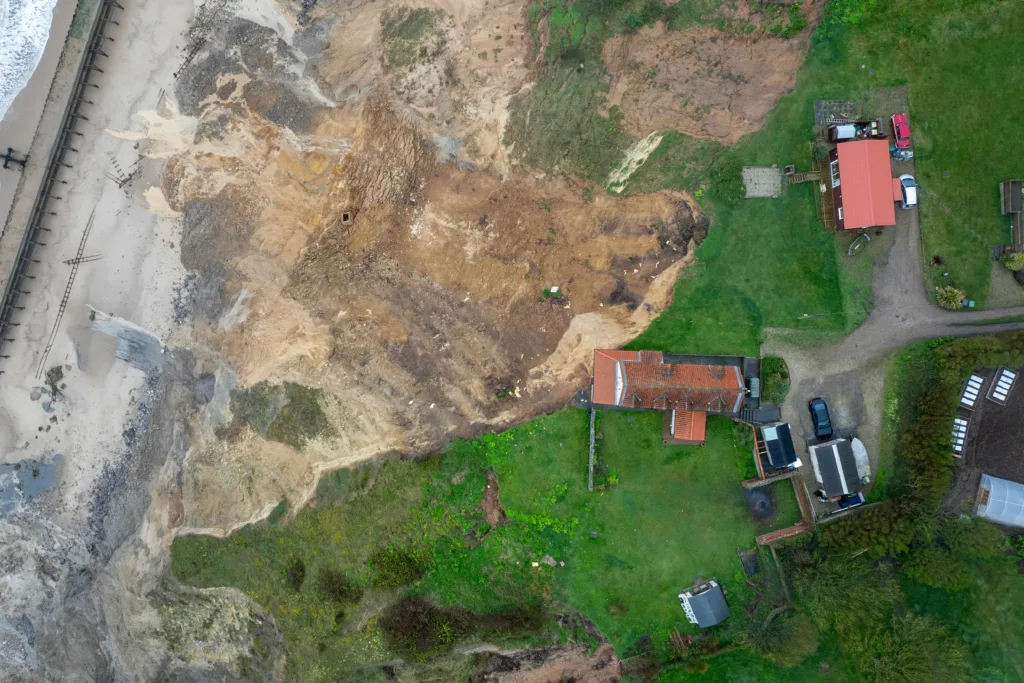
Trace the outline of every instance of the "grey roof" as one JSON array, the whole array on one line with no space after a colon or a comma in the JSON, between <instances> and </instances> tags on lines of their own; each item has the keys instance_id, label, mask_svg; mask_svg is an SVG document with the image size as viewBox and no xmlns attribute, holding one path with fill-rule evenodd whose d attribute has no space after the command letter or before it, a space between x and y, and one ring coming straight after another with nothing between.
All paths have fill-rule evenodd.
<instances>
[{"instance_id":1,"label":"grey roof","mask_svg":"<svg viewBox=\"0 0 1024 683\"><path fill-rule=\"evenodd\" d=\"M810 447L812 462L816 476L825 494L829 498L857 492L861 490L861 482L851 443L843 438Z\"/></svg>"},{"instance_id":2,"label":"grey roof","mask_svg":"<svg viewBox=\"0 0 1024 683\"><path fill-rule=\"evenodd\" d=\"M731 614L720 586L714 585L703 592L687 599L700 627L704 628L716 625L728 618Z\"/></svg>"},{"instance_id":3,"label":"grey roof","mask_svg":"<svg viewBox=\"0 0 1024 683\"><path fill-rule=\"evenodd\" d=\"M762 426L761 431L767 451L767 467L778 469L789 467L798 459L791 436L790 426L787 422Z\"/></svg>"}]
</instances>

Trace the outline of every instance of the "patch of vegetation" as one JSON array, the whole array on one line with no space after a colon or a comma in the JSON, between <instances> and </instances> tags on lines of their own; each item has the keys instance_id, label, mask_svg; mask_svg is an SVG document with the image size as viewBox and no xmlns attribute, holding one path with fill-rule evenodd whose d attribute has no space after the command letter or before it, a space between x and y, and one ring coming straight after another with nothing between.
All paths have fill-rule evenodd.
<instances>
[{"instance_id":1,"label":"patch of vegetation","mask_svg":"<svg viewBox=\"0 0 1024 683\"><path fill-rule=\"evenodd\" d=\"M287 497L282 497L281 501L271 511L267 518L267 524L273 526L277 526L280 522L286 518L289 510L289 505Z\"/></svg>"},{"instance_id":2,"label":"patch of vegetation","mask_svg":"<svg viewBox=\"0 0 1024 683\"><path fill-rule=\"evenodd\" d=\"M1024 253L1014 252L1007 252L1002 255L1000 261L1004 267L1013 272L1024 270Z\"/></svg>"},{"instance_id":3,"label":"patch of vegetation","mask_svg":"<svg viewBox=\"0 0 1024 683\"><path fill-rule=\"evenodd\" d=\"M768 355L761 359L761 402L782 406L790 389L790 378L787 364L781 357Z\"/></svg>"},{"instance_id":4,"label":"patch of vegetation","mask_svg":"<svg viewBox=\"0 0 1024 683\"><path fill-rule=\"evenodd\" d=\"M362 595L362 588L340 571L328 568L322 568L317 575L317 590L325 597L339 603L358 602Z\"/></svg>"},{"instance_id":5,"label":"patch of vegetation","mask_svg":"<svg viewBox=\"0 0 1024 683\"><path fill-rule=\"evenodd\" d=\"M284 385L284 395L287 402L281 407L276 417L266 430L266 438L284 443L298 450L302 449L308 440L320 437L332 436L334 432L320 405L324 392L319 389L313 389L287 381Z\"/></svg>"},{"instance_id":6,"label":"patch of vegetation","mask_svg":"<svg viewBox=\"0 0 1024 683\"><path fill-rule=\"evenodd\" d=\"M231 402L232 422L218 433L219 438L236 439L244 428L248 428L270 440L279 441L300 451L308 440L322 436L332 436L334 432L320 405L324 391L288 382L282 385L272 385L265 381L243 390L236 389L231 392Z\"/></svg>"},{"instance_id":7,"label":"patch of vegetation","mask_svg":"<svg viewBox=\"0 0 1024 683\"><path fill-rule=\"evenodd\" d=\"M603 80L603 68L595 64L579 69L550 69L542 76L531 90L514 98L504 137L505 144L513 146L515 154L526 163L539 168L558 169L602 185L620 160L622 152L632 141L621 125L622 115L613 107L605 117L597 112L604 104L607 87Z\"/></svg>"},{"instance_id":8,"label":"patch of vegetation","mask_svg":"<svg viewBox=\"0 0 1024 683\"><path fill-rule=\"evenodd\" d=\"M424 56L424 43L434 36L445 15L444 10L432 10L420 8L401 7L395 10L387 12L382 18L382 37L389 67L394 68L406 67L416 62L420 57Z\"/></svg>"},{"instance_id":9,"label":"patch of vegetation","mask_svg":"<svg viewBox=\"0 0 1024 683\"><path fill-rule=\"evenodd\" d=\"M287 586L292 590L296 592L300 591L304 582L306 574L306 567L304 562L301 558L293 557L284 570L284 579Z\"/></svg>"},{"instance_id":10,"label":"patch of vegetation","mask_svg":"<svg viewBox=\"0 0 1024 683\"><path fill-rule=\"evenodd\" d=\"M944 286L939 289L936 295L936 299L939 306L948 310L958 310L962 308L962 303L966 296L963 291L952 286Z\"/></svg>"},{"instance_id":11,"label":"patch of vegetation","mask_svg":"<svg viewBox=\"0 0 1024 683\"><path fill-rule=\"evenodd\" d=\"M750 14L762 14L762 23L765 27L766 33L786 39L790 39L798 35L806 28L806 21L800 11L802 5L800 1L788 6L778 2L770 2L758 1L750 4Z\"/></svg>"},{"instance_id":12,"label":"patch of vegetation","mask_svg":"<svg viewBox=\"0 0 1024 683\"><path fill-rule=\"evenodd\" d=\"M472 630L473 616L468 610L457 608L439 608L421 597L406 596L389 607L380 618L380 627L386 641L394 652L415 660L422 660L450 651L456 642L464 638Z\"/></svg>"},{"instance_id":13,"label":"patch of vegetation","mask_svg":"<svg viewBox=\"0 0 1024 683\"><path fill-rule=\"evenodd\" d=\"M376 551L369 561L370 567L374 575L373 582L375 586L383 588L398 588L415 582L424 574L424 568L420 560L410 550L389 546Z\"/></svg>"},{"instance_id":14,"label":"patch of vegetation","mask_svg":"<svg viewBox=\"0 0 1024 683\"><path fill-rule=\"evenodd\" d=\"M271 424L276 418L284 401L285 390L281 385L273 385L264 381L245 389L235 389L231 391L230 402L232 421L228 428L219 436L223 438L230 438L236 435L243 427L247 427L260 434L265 436Z\"/></svg>"},{"instance_id":15,"label":"patch of vegetation","mask_svg":"<svg viewBox=\"0 0 1024 683\"><path fill-rule=\"evenodd\" d=\"M815 39L819 41L826 41L840 36L844 28L851 26L860 26L869 18L873 18L873 13L879 5L879 0L830 0L826 5L822 19L815 33Z\"/></svg>"}]
</instances>

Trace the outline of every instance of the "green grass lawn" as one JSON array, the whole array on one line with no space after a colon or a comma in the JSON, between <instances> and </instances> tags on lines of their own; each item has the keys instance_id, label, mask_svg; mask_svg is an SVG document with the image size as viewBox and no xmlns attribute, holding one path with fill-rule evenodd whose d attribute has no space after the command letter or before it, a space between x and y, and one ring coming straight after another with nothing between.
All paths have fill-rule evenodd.
<instances>
[{"instance_id":1,"label":"green grass lawn","mask_svg":"<svg viewBox=\"0 0 1024 683\"><path fill-rule=\"evenodd\" d=\"M587 614L618 647L632 645L641 635L648 634L657 642L667 640L672 628L695 631L685 619L675 596L697 577L716 578L735 595L733 609L748 595L736 549L752 546L755 535L794 524L800 517L791 485L771 491L779 505L774 523L760 528L747 511L737 459L750 454L737 452L733 423L725 418L709 418L706 448L662 445L660 413L607 411L602 418L602 457L619 478L618 487L597 494L585 530L599 532L596 540L582 533L573 547L574 570L567 574L566 586L569 603Z\"/></svg>"},{"instance_id":2,"label":"green grass lawn","mask_svg":"<svg viewBox=\"0 0 1024 683\"><path fill-rule=\"evenodd\" d=\"M328 682L352 667L386 661L395 656L372 621L404 591L431 596L441 604L489 614L514 606L543 605L552 611L579 610L593 620L622 653L646 633L662 648L673 628L693 632L678 603L677 594L698 576L718 578L727 589L736 619L743 619L742 605L754 596L743 575L736 549L753 546L755 535L796 523L800 514L789 482L771 488L777 511L770 523L757 524L746 510L740 464L751 456L737 441L735 424L724 418L709 418L707 447L663 446L660 413L614 411L602 415L601 456L618 478L618 484L592 493L587 491L587 414L568 409L501 434L453 444L444 455L422 461L389 460L332 474L323 480L315 503L290 520L252 525L223 540L201 537L181 537L172 546L172 571L178 579L195 586L236 586L271 611L289 644L289 680ZM405 589L379 588L367 561L386 545L405 549L423 563L424 576ZM317 591L317 578L324 569L339 571L363 589L363 598L337 605ZM480 506L487 469L496 473L509 522L491 530ZM306 575L298 590L289 585L289 569L300 559ZM551 623L528 638L559 638L561 631ZM566 566L532 566L547 554Z\"/></svg>"},{"instance_id":3,"label":"green grass lawn","mask_svg":"<svg viewBox=\"0 0 1024 683\"><path fill-rule=\"evenodd\" d=\"M834 642L826 641L819 646L817 653L795 668L783 668L774 666L770 661L745 649L728 652L706 660L707 671L693 671L681 664L660 674L656 680L660 683L843 683L861 680L849 670L844 658Z\"/></svg>"}]
</instances>

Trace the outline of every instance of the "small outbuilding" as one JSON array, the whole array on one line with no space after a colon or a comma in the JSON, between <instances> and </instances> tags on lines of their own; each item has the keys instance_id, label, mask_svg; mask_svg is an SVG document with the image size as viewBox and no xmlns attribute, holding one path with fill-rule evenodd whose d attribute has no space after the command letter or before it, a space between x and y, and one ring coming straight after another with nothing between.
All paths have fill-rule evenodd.
<instances>
[{"instance_id":1,"label":"small outbuilding","mask_svg":"<svg viewBox=\"0 0 1024 683\"><path fill-rule=\"evenodd\" d=\"M1024 528L1024 484L1019 483L982 474L977 499L975 512L978 516L1006 526Z\"/></svg>"},{"instance_id":2,"label":"small outbuilding","mask_svg":"<svg viewBox=\"0 0 1024 683\"><path fill-rule=\"evenodd\" d=\"M800 467L801 463L797 455L792 438L789 424L781 422L759 426L755 431L755 442L765 475Z\"/></svg>"},{"instance_id":3,"label":"small outbuilding","mask_svg":"<svg viewBox=\"0 0 1024 683\"><path fill-rule=\"evenodd\" d=\"M862 489L863 466L859 467L857 457L854 451L854 444L845 439L835 439L826 443L814 445L809 448L811 460L816 479L820 487L817 494L823 499L832 500L858 492ZM863 458L866 462L866 451Z\"/></svg>"},{"instance_id":4,"label":"small outbuilding","mask_svg":"<svg viewBox=\"0 0 1024 683\"><path fill-rule=\"evenodd\" d=\"M724 592L716 580L712 580L692 586L687 592L679 593L679 600L689 621L703 628L714 626L726 620L731 614L726 601Z\"/></svg>"}]
</instances>

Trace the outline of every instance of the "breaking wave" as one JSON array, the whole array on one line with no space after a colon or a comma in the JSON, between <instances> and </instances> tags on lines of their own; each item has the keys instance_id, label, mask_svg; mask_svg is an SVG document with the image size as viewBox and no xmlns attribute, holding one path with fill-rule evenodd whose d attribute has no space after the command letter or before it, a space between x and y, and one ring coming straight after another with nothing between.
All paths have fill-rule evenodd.
<instances>
[{"instance_id":1,"label":"breaking wave","mask_svg":"<svg viewBox=\"0 0 1024 683\"><path fill-rule=\"evenodd\" d=\"M0 119L6 114L15 97L25 86L40 60L48 37L56 0L0 0Z\"/></svg>"}]
</instances>

